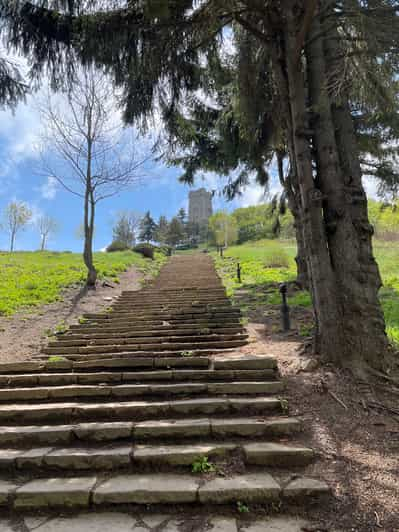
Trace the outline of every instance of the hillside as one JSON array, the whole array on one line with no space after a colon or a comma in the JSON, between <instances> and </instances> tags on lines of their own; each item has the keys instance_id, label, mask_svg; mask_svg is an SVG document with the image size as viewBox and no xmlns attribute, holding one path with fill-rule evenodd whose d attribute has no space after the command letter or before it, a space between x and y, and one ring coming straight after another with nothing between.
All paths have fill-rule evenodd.
<instances>
[{"instance_id":1,"label":"hillside","mask_svg":"<svg viewBox=\"0 0 399 532\"><path fill-rule=\"evenodd\" d=\"M267 299L268 305L275 305L277 310L281 302L277 283L295 280L296 272L295 259L296 247L294 242L279 240L260 240L255 242L248 242L244 244L230 247L224 254L225 258L221 259L215 254L218 269L222 276L229 293L233 294L238 287L245 287L253 292L253 305ZM399 346L399 274L398 270L399 258L399 242L390 242L376 241L374 245L374 251L380 270L383 282L383 286L380 291L380 296L386 319L387 331L391 341ZM289 304L294 310L296 307L310 309L311 305L310 295L306 292L297 290L290 293L288 299ZM310 331L312 324L309 317L299 328L298 332L305 334ZM237 261L241 266L242 285L237 282L236 271ZM246 303L243 309L245 311L251 308L251 304ZM269 283L275 283L272 287ZM262 293L262 287L266 290Z\"/></svg>"},{"instance_id":2,"label":"hillside","mask_svg":"<svg viewBox=\"0 0 399 532\"><path fill-rule=\"evenodd\" d=\"M0 253L0 277L2 281L0 285L0 315L9 316L21 309L28 307L34 307L60 300L63 289L74 285L79 286L85 282L86 271L81 254L65 252L17 252L15 253ZM124 252L104 253L95 253L95 265L98 270L100 279L106 278L115 283L119 283L118 275L129 267L134 266L142 272L150 272L157 269L158 262L145 259L139 254L129 251Z\"/></svg>"}]
</instances>

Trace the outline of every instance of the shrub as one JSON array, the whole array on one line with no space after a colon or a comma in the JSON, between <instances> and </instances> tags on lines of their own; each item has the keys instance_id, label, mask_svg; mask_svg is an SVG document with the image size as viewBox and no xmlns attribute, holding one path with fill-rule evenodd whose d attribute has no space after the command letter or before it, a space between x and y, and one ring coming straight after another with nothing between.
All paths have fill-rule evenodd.
<instances>
[{"instance_id":1,"label":"shrub","mask_svg":"<svg viewBox=\"0 0 399 532\"><path fill-rule=\"evenodd\" d=\"M120 241L114 241L106 248L106 252L110 252L125 251L131 249L126 244Z\"/></svg>"},{"instance_id":2,"label":"shrub","mask_svg":"<svg viewBox=\"0 0 399 532\"><path fill-rule=\"evenodd\" d=\"M147 258L154 259L154 254L156 247L150 244L144 243L142 244L136 245L133 249L134 252L142 254L143 256Z\"/></svg>"}]
</instances>

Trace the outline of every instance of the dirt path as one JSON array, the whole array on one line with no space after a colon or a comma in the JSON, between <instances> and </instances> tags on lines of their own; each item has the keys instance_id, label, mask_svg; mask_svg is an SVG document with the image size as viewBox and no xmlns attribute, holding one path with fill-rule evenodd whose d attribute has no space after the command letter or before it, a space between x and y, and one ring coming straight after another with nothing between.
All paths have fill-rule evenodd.
<instances>
[{"instance_id":1,"label":"dirt path","mask_svg":"<svg viewBox=\"0 0 399 532\"><path fill-rule=\"evenodd\" d=\"M83 313L98 311L109 306L116 297L124 290L138 290L143 275L133 267L120 275L120 284L110 283L104 287L102 280L96 290L87 292L79 288L74 287L65 290L62 301L38 307L29 312L20 312L9 318L0 318L0 362L10 362L24 360L39 351L41 347L47 343L49 331L53 331L60 324L69 325L76 322Z\"/></svg>"},{"instance_id":2,"label":"dirt path","mask_svg":"<svg viewBox=\"0 0 399 532\"><path fill-rule=\"evenodd\" d=\"M333 489L334 497L326 508L314 508L311 513L312 518L324 523L328 531L337 528L345 532L399 532L399 390L381 386L376 382L371 387L355 381L349 373L329 365L322 365L318 359L310 356L302 349L306 340L296 332L301 324L309 319L309 309L293 310L293 331L286 334L274 332L280 330L279 313L274 306L264 304L250 310L247 315L249 321L247 328L250 335L250 344L238 350L242 353L275 356L287 386L285 396L293 407L290 412L302 420L304 428L303 443L315 449L319 458L314 463L309 474L325 479ZM242 304L250 304L245 299L241 299Z\"/></svg>"}]
</instances>

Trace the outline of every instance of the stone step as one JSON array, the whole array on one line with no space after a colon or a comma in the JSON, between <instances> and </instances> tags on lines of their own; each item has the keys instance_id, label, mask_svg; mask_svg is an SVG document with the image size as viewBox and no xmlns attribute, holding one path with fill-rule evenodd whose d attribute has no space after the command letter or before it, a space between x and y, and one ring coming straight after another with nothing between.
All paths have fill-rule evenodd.
<instances>
[{"instance_id":1,"label":"stone step","mask_svg":"<svg viewBox=\"0 0 399 532\"><path fill-rule=\"evenodd\" d=\"M0 449L0 470L20 470L25 471L29 468L40 468L41 472L54 468L71 471L82 470L108 470L122 468L137 469L141 466L163 466L167 467L184 466L190 466L200 458L205 457L211 462L216 459L228 460L239 454L246 465L266 465L272 467L300 467L309 464L315 455L310 448L289 446L277 443L259 442L246 445L241 443L220 441L185 445L136 445L127 443L104 447L94 446L33 448L28 450L20 449Z\"/></svg>"},{"instance_id":2,"label":"stone step","mask_svg":"<svg viewBox=\"0 0 399 532\"><path fill-rule=\"evenodd\" d=\"M204 331L210 331L214 334L229 334L227 335L243 334L243 327L239 326L232 327L204 328L199 327L195 328L184 328L180 330L173 328L143 329L134 330L126 328L126 329L113 332L109 331L105 333L101 328L93 332L88 332L77 329L60 336L60 341L69 340L86 340L84 341L95 339L124 338L144 337L152 335L153 336L163 337L178 336L191 336L199 334L204 334Z\"/></svg>"},{"instance_id":3,"label":"stone step","mask_svg":"<svg viewBox=\"0 0 399 532\"><path fill-rule=\"evenodd\" d=\"M54 342L49 342L48 348L71 347L98 346L129 345L134 344L137 340L141 345L142 343L149 344L180 343L191 343L236 340L244 340L248 338L248 334L241 332L230 334L210 334L184 335L149 336L131 335L126 336L116 335L113 337L98 338L89 340L85 339L71 339L68 337L62 337Z\"/></svg>"},{"instance_id":4,"label":"stone step","mask_svg":"<svg viewBox=\"0 0 399 532\"><path fill-rule=\"evenodd\" d=\"M110 320L99 322L89 320L80 324L72 324L68 329L71 333L77 331L84 333L92 331L101 332L115 331L116 332L121 331L150 330L165 327L172 328L177 331L186 328L214 328L213 329L233 327L242 327L238 317L228 318L230 319L216 320L205 319L187 320L137 320L133 321L129 319L127 320L117 320L113 322Z\"/></svg>"},{"instance_id":5,"label":"stone step","mask_svg":"<svg viewBox=\"0 0 399 532\"><path fill-rule=\"evenodd\" d=\"M200 348L216 349L240 347L244 346L248 343L246 338L234 340L225 340L216 338L211 341L202 341L199 336L195 341L188 342L180 340L172 342L166 341L160 344L156 343L116 344L112 344L101 346L67 347L51 347L43 348L42 352L48 355L61 355L71 353L71 354L100 353L125 352L145 351L180 350L184 351L189 347L191 351Z\"/></svg>"},{"instance_id":6,"label":"stone step","mask_svg":"<svg viewBox=\"0 0 399 532\"><path fill-rule=\"evenodd\" d=\"M33 373L63 370L79 370L86 369L99 370L107 368L152 368L195 367L208 368L210 362L208 357L202 356L179 357L175 356L153 357L149 353L144 356L136 355L125 355L121 353L114 357L97 357L92 360L82 357L82 361L74 361L65 359L53 361L47 359L44 361L35 361L8 363L0 364L0 375L12 373Z\"/></svg>"},{"instance_id":7,"label":"stone step","mask_svg":"<svg viewBox=\"0 0 399 532\"><path fill-rule=\"evenodd\" d=\"M192 475L159 473L161 474L137 474L115 475L103 480L94 476L65 478L61 477L36 479L19 485L3 481L1 485L0 500L3 505L18 511L51 508L83 507L104 505L134 504L143 505L200 503L205 505L234 504L239 500L249 504L260 504L265 505L286 499L291 502L316 498L329 493L329 488L324 482L304 477L284 481L267 473L252 473L227 477L219 477L203 480Z\"/></svg>"},{"instance_id":8,"label":"stone step","mask_svg":"<svg viewBox=\"0 0 399 532\"><path fill-rule=\"evenodd\" d=\"M235 381L239 382L244 381L265 381L276 380L279 374L273 369L262 370L187 370L160 370L128 372L93 372L81 373L75 372L61 373L48 373L8 375L0 375L0 389L5 387L9 388L39 386L58 386L76 384L84 385L93 384L108 384L139 383L144 382L153 383L169 381L173 382L208 381L218 381L228 382Z\"/></svg>"},{"instance_id":9,"label":"stone step","mask_svg":"<svg viewBox=\"0 0 399 532\"><path fill-rule=\"evenodd\" d=\"M98 385L69 385L45 387L32 387L8 389L0 389L0 402L13 401L28 401L59 400L81 398L103 398L120 400L127 398L150 396L202 395L206 396L223 395L261 395L282 393L285 387L281 381L265 382L253 381L224 383L220 382L157 384L128 384L108 385L104 384Z\"/></svg>"},{"instance_id":10,"label":"stone step","mask_svg":"<svg viewBox=\"0 0 399 532\"><path fill-rule=\"evenodd\" d=\"M220 325L210 322L207 327L204 327L200 324L196 323L191 324L176 324L172 327L166 323L164 326L160 320L157 327L144 328L141 326L135 326L134 322L126 326L114 326L115 334L122 333L138 332L140 333L150 331L154 333L161 333L165 331L180 331L197 331L208 327L212 331L219 332L220 330L228 332L232 330L243 330L242 326L235 323L229 324L220 324ZM95 333L105 334L103 327L97 327L89 324L91 322L83 322L85 323L71 325L68 330L63 336L68 336L74 334L82 334L86 335L90 334L93 329Z\"/></svg>"},{"instance_id":11,"label":"stone step","mask_svg":"<svg viewBox=\"0 0 399 532\"><path fill-rule=\"evenodd\" d=\"M134 356L124 356L121 354L114 358L99 357L93 360L71 361L66 359L53 361L34 361L7 363L0 363L0 377L4 374L10 375L12 373L20 374L46 372L55 372L61 370L80 370L84 369L99 370L114 368L169 368L194 367L209 368L211 359L206 356L168 356L160 357L158 354L154 357L147 355L139 356L136 352ZM264 370L277 368L277 362L274 357L262 356L250 357L250 355L232 358L216 357L213 364L215 370Z\"/></svg>"},{"instance_id":12,"label":"stone step","mask_svg":"<svg viewBox=\"0 0 399 532\"><path fill-rule=\"evenodd\" d=\"M174 418L166 419L158 419L135 422L131 421L95 422L58 425L34 425L0 426L0 446L25 447L34 445L47 446L72 444L79 442L87 442L108 443L126 439L135 442L145 442L153 440L172 441L189 439L208 438L221 438L224 442L226 438L244 438L246 442L250 438L272 438L287 437L301 431L301 424L298 419L287 417L251 417L248 412L245 418L232 416L228 418L214 418L210 417L178 419Z\"/></svg>"},{"instance_id":13,"label":"stone step","mask_svg":"<svg viewBox=\"0 0 399 532\"><path fill-rule=\"evenodd\" d=\"M209 358L201 356L185 356L173 357L175 356L154 357L150 355L146 356L134 356L121 353L120 355L113 358L97 356L91 360L87 355L82 357L78 360L73 362L73 368L77 370L89 369L92 370L118 368L123 368L127 369L136 368L179 368L183 367L188 368L208 368L210 364Z\"/></svg>"},{"instance_id":14,"label":"stone step","mask_svg":"<svg viewBox=\"0 0 399 532\"><path fill-rule=\"evenodd\" d=\"M181 311L193 309L200 311L207 310L217 310L222 309L228 311L233 308L238 308L233 306L232 302L226 298L221 298L217 299L213 298L195 300L187 298L186 299L174 298L173 300L155 301L149 302L145 300L136 303L129 301L124 301L118 298L112 305L113 312L121 312L137 310L140 312L144 312L148 310L151 312L154 310L159 311L172 311L176 310Z\"/></svg>"},{"instance_id":15,"label":"stone step","mask_svg":"<svg viewBox=\"0 0 399 532\"><path fill-rule=\"evenodd\" d=\"M200 309L193 308L186 311L172 312L157 310L150 312L136 312L132 311L118 312L112 310L106 313L86 313L82 315L86 319L97 321L115 320L122 319L131 319L137 321L141 318L150 317L153 319L157 317L164 319L172 318L176 320L189 318L194 319L197 317L215 319L236 316L241 316L241 310L233 308L219 311L213 310L209 311Z\"/></svg>"},{"instance_id":16,"label":"stone step","mask_svg":"<svg viewBox=\"0 0 399 532\"><path fill-rule=\"evenodd\" d=\"M217 532L300 532L321 530L316 523L288 515L273 517L255 517L250 520L243 515L232 516L222 511L221 513L214 507L212 514L204 515L202 506L196 509L188 508L186 513L174 513L173 510L165 513L158 513L152 508L147 511L135 512L118 508L119 512L103 510L98 506L87 511L82 511L75 515L46 515L39 518L26 515L24 521L25 526L23 530L27 532L97 532L113 530L120 532L144 532L150 530L158 532L179 532L186 529L192 532L206 531ZM3 517L0 521L0 532L16 532L12 527L13 521ZM37 528L39 522L41 527Z\"/></svg>"},{"instance_id":17,"label":"stone step","mask_svg":"<svg viewBox=\"0 0 399 532\"><path fill-rule=\"evenodd\" d=\"M153 352L153 350L141 351L125 351L111 352L89 353L84 354L80 353L63 353L59 355L60 360L65 361L65 368L74 361L79 362L100 360L109 359L135 359L150 360L156 358L161 365L165 365L161 360L168 359L174 359L178 360L184 358L195 361L191 363L189 362L177 365L182 365L195 367L205 364L195 362L196 358L204 359L214 355L230 353L234 350L230 348L222 349L212 348L214 349L208 349L181 350L170 350ZM32 360L38 360L45 363L54 361L54 357L50 355L41 352L32 356ZM142 364L148 367L148 362ZM48 370L53 369L48 367Z\"/></svg>"},{"instance_id":18,"label":"stone step","mask_svg":"<svg viewBox=\"0 0 399 532\"><path fill-rule=\"evenodd\" d=\"M284 410L281 400L273 397L263 397L241 398L230 397L228 398L200 398L165 401L117 401L101 403L97 402L83 402L75 401L39 404L23 403L9 403L5 405L0 405L0 422L5 423L33 423L54 421L105 420L111 419L118 420L135 419L140 420L161 417L204 415L232 415L257 413L262 414L278 413Z\"/></svg>"}]
</instances>

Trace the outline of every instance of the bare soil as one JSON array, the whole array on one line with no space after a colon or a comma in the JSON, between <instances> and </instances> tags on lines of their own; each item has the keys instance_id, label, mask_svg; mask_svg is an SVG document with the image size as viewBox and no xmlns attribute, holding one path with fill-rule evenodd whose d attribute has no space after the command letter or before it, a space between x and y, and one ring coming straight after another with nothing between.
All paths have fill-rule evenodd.
<instances>
[{"instance_id":1,"label":"bare soil","mask_svg":"<svg viewBox=\"0 0 399 532\"><path fill-rule=\"evenodd\" d=\"M322 363L320 359L310 355L306 345L309 340L298 335L301 324L309 323L311 317L309 309L293 309L292 329L289 333L271 332L281 330L279 312L265 304L260 307L252 306L247 314L249 321L247 328L250 334L250 343L239 351L253 355L272 355L277 357L280 370L287 386L284 396L289 400L290 414L300 417L304 424L303 442L311 446L317 453L317 459L305 474L325 479L334 491L332 501L310 509L307 517L321 524L320 530L330 531L337 530L356 532L399 532L399 389L376 381L370 383L356 382L350 373ZM245 304L245 297L240 299L240 304Z\"/></svg>"},{"instance_id":2,"label":"bare soil","mask_svg":"<svg viewBox=\"0 0 399 532\"><path fill-rule=\"evenodd\" d=\"M88 290L83 287L70 287L63 292L61 301L35 308L28 311L20 312L8 318L0 317L0 362L11 362L25 360L34 354L38 353L43 346L48 342L48 338L59 324L69 325L77 322L79 317L86 313L101 311L112 304L113 300L118 297L123 290L138 290L143 275L133 267L119 275L120 283L98 281L96 290Z\"/></svg>"}]
</instances>

